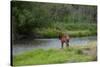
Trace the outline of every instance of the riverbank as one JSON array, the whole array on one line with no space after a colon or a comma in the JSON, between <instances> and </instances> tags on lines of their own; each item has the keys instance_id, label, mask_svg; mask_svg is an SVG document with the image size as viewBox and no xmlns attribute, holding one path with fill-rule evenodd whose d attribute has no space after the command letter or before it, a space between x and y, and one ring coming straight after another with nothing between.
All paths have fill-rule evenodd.
<instances>
[{"instance_id":1,"label":"riverbank","mask_svg":"<svg viewBox=\"0 0 100 67\"><path fill-rule=\"evenodd\" d=\"M45 38L58 38L59 34L59 32L61 32L66 33L72 37L79 37L90 36L97 35L97 24L93 23L66 23L62 22L62 24L60 21L59 23L55 23L54 25L54 23L50 26L52 27L42 28L36 28L35 31L40 37Z\"/></svg>"},{"instance_id":2,"label":"riverbank","mask_svg":"<svg viewBox=\"0 0 100 67\"><path fill-rule=\"evenodd\" d=\"M81 62L96 61L97 59L97 55L96 42L92 42L87 45L83 46L82 45L78 46L70 46L69 48L59 49L50 49L48 50L38 49L34 51L33 49L33 51L29 51L19 55L13 56L13 64L14 66L19 65L32 65L45 64L49 64L62 63L66 63L77 62Z\"/></svg>"}]
</instances>

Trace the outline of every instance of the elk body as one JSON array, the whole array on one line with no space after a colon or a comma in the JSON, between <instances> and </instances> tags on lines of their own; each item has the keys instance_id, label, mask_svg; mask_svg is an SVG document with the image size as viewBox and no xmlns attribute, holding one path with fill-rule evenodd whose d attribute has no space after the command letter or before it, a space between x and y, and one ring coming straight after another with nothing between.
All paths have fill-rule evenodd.
<instances>
[{"instance_id":1,"label":"elk body","mask_svg":"<svg viewBox=\"0 0 100 67\"><path fill-rule=\"evenodd\" d=\"M69 48L69 42L70 38L68 34L59 34L59 38L61 42L61 47L62 49L65 42L67 48L68 46Z\"/></svg>"}]
</instances>

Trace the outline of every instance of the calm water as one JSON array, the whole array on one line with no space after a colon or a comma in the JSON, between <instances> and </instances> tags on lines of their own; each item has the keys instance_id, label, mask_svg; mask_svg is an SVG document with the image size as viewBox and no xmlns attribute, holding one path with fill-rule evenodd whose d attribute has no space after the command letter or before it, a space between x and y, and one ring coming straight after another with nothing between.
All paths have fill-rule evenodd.
<instances>
[{"instance_id":1,"label":"calm water","mask_svg":"<svg viewBox=\"0 0 100 67\"><path fill-rule=\"evenodd\" d=\"M42 49L40 48L44 49L57 48L61 48L61 44L59 40L60 39L33 39L35 40L27 41L23 41L19 42L16 44L12 44L13 49L12 47L13 55L14 55L22 53L26 51L38 49ZM97 39L97 37L95 36L89 36L91 37L87 37L75 38L71 38L70 41L70 45L86 45L90 42L92 41L96 41Z\"/></svg>"}]
</instances>

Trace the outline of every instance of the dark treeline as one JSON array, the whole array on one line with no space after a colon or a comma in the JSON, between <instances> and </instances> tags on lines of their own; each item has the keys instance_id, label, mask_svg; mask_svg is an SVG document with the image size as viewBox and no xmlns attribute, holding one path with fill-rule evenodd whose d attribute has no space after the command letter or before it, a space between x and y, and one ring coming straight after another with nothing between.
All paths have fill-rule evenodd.
<instances>
[{"instance_id":1,"label":"dark treeline","mask_svg":"<svg viewBox=\"0 0 100 67\"><path fill-rule=\"evenodd\" d=\"M71 31L79 30L83 30L87 28L90 30L96 29L94 30L96 30L97 10L96 12L97 8L96 6L80 5L64 4L50 3L34 2L15 1L13 1L11 2L12 14L12 32L15 39L16 39L21 36L23 37L24 36L32 36L34 37L38 35L36 34L40 34L38 36L40 35L46 37L47 35L47 37L51 35L50 33L56 34L57 32L58 31L66 30L68 31L73 30ZM92 26L91 29L90 28L89 26L85 26L88 25L86 24L93 25L93 29ZM46 30L49 30L45 32L48 32L48 34L43 32L45 31L44 30L48 29ZM85 28L80 28L83 26ZM54 36L56 37L55 34ZM86 25L84 25L85 23ZM56 33L54 33L55 31ZM53 37L52 35L51 37ZM50 32L51 31L53 32ZM44 35L41 35L42 34Z\"/></svg>"}]
</instances>

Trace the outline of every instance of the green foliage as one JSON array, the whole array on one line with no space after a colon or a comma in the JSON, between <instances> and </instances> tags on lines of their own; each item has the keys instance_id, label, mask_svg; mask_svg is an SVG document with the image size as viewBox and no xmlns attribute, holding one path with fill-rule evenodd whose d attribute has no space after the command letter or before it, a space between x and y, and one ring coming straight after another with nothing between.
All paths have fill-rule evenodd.
<instances>
[{"instance_id":1,"label":"green foliage","mask_svg":"<svg viewBox=\"0 0 100 67\"><path fill-rule=\"evenodd\" d=\"M96 35L97 31L96 28L96 24L91 24L87 23L87 24L82 23L76 24L78 23L68 23L66 24L62 23L58 22L60 23L56 23L51 26L53 27L44 28L40 28L42 29L38 28L34 31L38 31L36 32L41 35L43 37L53 38L58 37L59 33L58 35L58 32L63 32L67 33L72 37L79 37L92 35Z\"/></svg>"},{"instance_id":2,"label":"green foliage","mask_svg":"<svg viewBox=\"0 0 100 67\"><path fill-rule=\"evenodd\" d=\"M96 34L96 6L89 6L77 5L65 4L49 3L33 2L17 1L13 1L11 2L12 12L12 22L13 26L14 30L13 28L13 32L16 36L16 34L21 35L25 35L27 36L32 35L36 36L34 35L39 32L39 36L40 35L44 37L57 37L56 33L59 31L76 31L85 30L89 32L92 32L86 35L95 34ZM80 32L79 34L83 36L85 34ZM35 31L36 29L40 29L36 31ZM18 37L17 35L16 37ZM39 31L40 30L42 31Z\"/></svg>"}]
</instances>

